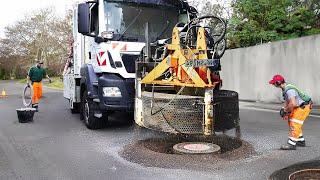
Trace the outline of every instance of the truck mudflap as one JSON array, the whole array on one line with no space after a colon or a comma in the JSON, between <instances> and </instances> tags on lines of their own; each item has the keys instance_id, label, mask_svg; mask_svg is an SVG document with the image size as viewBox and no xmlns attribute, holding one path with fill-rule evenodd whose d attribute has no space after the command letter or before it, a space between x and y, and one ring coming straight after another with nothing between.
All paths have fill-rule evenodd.
<instances>
[{"instance_id":1,"label":"truck mudflap","mask_svg":"<svg viewBox=\"0 0 320 180\"><path fill-rule=\"evenodd\" d=\"M98 77L96 73L95 73L92 65L90 64L85 64L85 65L81 67L81 77L80 84L85 86L85 90L86 88L87 92L90 92L89 98L93 98L92 96L99 94L94 86L94 82L98 81Z\"/></svg>"},{"instance_id":2,"label":"truck mudflap","mask_svg":"<svg viewBox=\"0 0 320 180\"><path fill-rule=\"evenodd\" d=\"M100 104L100 109L103 111L125 111L132 112L134 109L135 85L135 81L134 78L126 79L119 76L115 74L105 74L98 78L98 94L100 101L99 106ZM106 87L117 87L120 89L121 93L121 97L104 97L103 88Z\"/></svg>"}]
</instances>

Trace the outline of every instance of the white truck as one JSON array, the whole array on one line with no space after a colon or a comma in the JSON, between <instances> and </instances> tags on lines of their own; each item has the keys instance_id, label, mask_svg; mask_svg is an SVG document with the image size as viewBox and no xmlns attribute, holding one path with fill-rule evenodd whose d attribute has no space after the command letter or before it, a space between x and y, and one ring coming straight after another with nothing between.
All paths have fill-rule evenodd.
<instances>
[{"instance_id":1,"label":"white truck","mask_svg":"<svg viewBox=\"0 0 320 180\"><path fill-rule=\"evenodd\" d=\"M172 30L178 22L188 22L194 14L194 8L190 7L186 1L182 0L96 0L78 4L74 7L73 24L73 61L72 59L69 73L64 75L64 97L68 100L70 108L73 113L79 112L81 118L89 129L97 129L103 127L107 122L109 113L117 111L126 112L134 112L135 84L135 63L146 43L145 32L145 25L148 24L148 42L154 42L172 36Z\"/></svg>"}]
</instances>

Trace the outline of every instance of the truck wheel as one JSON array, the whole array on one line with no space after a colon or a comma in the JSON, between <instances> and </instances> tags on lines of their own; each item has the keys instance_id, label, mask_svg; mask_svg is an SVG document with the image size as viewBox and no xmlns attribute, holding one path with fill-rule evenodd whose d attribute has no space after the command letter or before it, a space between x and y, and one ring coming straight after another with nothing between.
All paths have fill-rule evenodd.
<instances>
[{"instance_id":1,"label":"truck wheel","mask_svg":"<svg viewBox=\"0 0 320 180\"><path fill-rule=\"evenodd\" d=\"M105 118L99 118L95 117L95 113L98 109L98 105L91 99L88 96L88 94L86 90L83 94L81 103L82 105L82 116L85 124L88 129L93 129L91 130L103 128L105 123Z\"/></svg>"}]
</instances>

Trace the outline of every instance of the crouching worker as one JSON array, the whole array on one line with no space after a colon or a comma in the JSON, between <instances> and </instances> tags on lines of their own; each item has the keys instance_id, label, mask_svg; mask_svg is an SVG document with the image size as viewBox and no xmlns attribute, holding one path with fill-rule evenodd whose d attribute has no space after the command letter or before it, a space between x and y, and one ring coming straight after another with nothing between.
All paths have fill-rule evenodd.
<instances>
[{"instance_id":1,"label":"crouching worker","mask_svg":"<svg viewBox=\"0 0 320 180\"><path fill-rule=\"evenodd\" d=\"M287 144L281 146L281 150L295 150L297 145L302 147L306 146L302 131L304 122L310 113L312 108L312 104L311 97L304 92L300 90L292 84L287 84L284 78L280 75L275 75L272 80L269 81L269 84L271 84L278 88L282 89L283 96L285 101L284 106L280 111L280 115L281 115L283 119L288 121L289 129L289 138Z\"/></svg>"},{"instance_id":2,"label":"crouching worker","mask_svg":"<svg viewBox=\"0 0 320 180\"><path fill-rule=\"evenodd\" d=\"M50 76L46 75L45 69L42 68L43 62L41 61L37 61L37 63L35 66L31 67L28 73L27 80L28 78L28 82L29 86L30 84L32 85L33 89L32 103L32 107L37 109L36 110L38 111L38 108L39 102L42 97L42 80L44 77L48 77L50 84L51 82ZM31 83L30 82L31 80Z\"/></svg>"}]
</instances>

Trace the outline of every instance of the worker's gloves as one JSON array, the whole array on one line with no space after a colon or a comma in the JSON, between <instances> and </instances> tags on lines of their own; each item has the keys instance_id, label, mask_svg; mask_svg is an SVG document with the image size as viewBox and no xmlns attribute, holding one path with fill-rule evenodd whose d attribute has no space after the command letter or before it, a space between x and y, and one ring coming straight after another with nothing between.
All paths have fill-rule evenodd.
<instances>
[{"instance_id":1,"label":"worker's gloves","mask_svg":"<svg viewBox=\"0 0 320 180\"><path fill-rule=\"evenodd\" d=\"M285 108L283 106L280 111L280 116L284 119L288 119L288 117L290 113L289 112L285 112Z\"/></svg>"},{"instance_id":2,"label":"worker's gloves","mask_svg":"<svg viewBox=\"0 0 320 180\"><path fill-rule=\"evenodd\" d=\"M31 83L29 82L27 82L27 87L31 87Z\"/></svg>"},{"instance_id":3,"label":"worker's gloves","mask_svg":"<svg viewBox=\"0 0 320 180\"><path fill-rule=\"evenodd\" d=\"M286 113L283 107L280 109L280 115L283 119L285 117Z\"/></svg>"}]
</instances>

